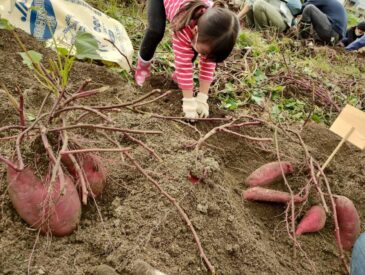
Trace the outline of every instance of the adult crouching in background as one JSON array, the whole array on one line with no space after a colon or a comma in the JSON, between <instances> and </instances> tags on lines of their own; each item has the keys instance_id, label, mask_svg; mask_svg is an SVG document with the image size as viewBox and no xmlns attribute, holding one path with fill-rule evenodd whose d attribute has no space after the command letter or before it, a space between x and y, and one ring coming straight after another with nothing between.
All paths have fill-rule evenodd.
<instances>
[{"instance_id":1,"label":"adult crouching in background","mask_svg":"<svg viewBox=\"0 0 365 275\"><path fill-rule=\"evenodd\" d=\"M259 30L273 28L281 33L286 31L290 28L294 26L295 22L295 18L301 11L302 5L300 0L286 0L288 1L280 0L246 0L245 4L241 11L239 12L238 17L241 19L246 18L247 23L249 27L254 27Z\"/></svg>"},{"instance_id":2,"label":"adult crouching in background","mask_svg":"<svg viewBox=\"0 0 365 275\"><path fill-rule=\"evenodd\" d=\"M299 32L298 37L301 39L308 39L311 35L312 28L314 32L314 38L317 42L321 42L325 44L334 45L338 43L345 35L347 27L347 16L344 6L337 0L308 0L303 5L301 19L299 23Z\"/></svg>"}]
</instances>

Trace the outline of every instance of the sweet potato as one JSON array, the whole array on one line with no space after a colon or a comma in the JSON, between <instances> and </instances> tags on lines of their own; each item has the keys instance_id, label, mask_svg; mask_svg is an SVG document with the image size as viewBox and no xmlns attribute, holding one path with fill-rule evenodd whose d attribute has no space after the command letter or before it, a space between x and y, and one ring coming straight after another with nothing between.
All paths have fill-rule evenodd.
<instances>
[{"instance_id":1,"label":"sweet potato","mask_svg":"<svg viewBox=\"0 0 365 275\"><path fill-rule=\"evenodd\" d=\"M350 251L357 237L360 233L360 219L357 211L352 201L344 196L336 196L335 199L336 209L340 235L341 243L344 249Z\"/></svg>"},{"instance_id":2,"label":"sweet potato","mask_svg":"<svg viewBox=\"0 0 365 275\"><path fill-rule=\"evenodd\" d=\"M243 191L242 195L245 200L254 201L274 202L279 203L288 203L291 201L291 197L289 193L260 187L251 187L244 191ZM295 194L294 198L294 202L296 203L300 203L304 201L305 200L301 197Z\"/></svg>"},{"instance_id":3,"label":"sweet potato","mask_svg":"<svg viewBox=\"0 0 365 275\"><path fill-rule=\"evenodd\" d=\"M104 189L106 185L106 170L99 157L93 154L87 153L88 154L83 154L79 161L82 163L79 163L82 171L86 179L90 186L92 193L88 193L97 197L101 194ZM68 171L77 181L78 175L74 166L71 160L68 155L62 155L62 162L66 167Z\"/></svg>"},{"instance_id":4,"label":"sweet potato","mask_svg":"<svg viewBox=\"0 0 365 275\"><path fill-rule=\"evenodd\" d=\"M298 236L304 233L318 232L320 230L325 226L326 220L326 215L325 211L323 207L319 205L314 205L316 206L313 206L308 210L303 218L300 222L295 233Z\"/></svg>"},{"instance_id":5,"label":"sweet potato","mask_svg":"<svg viewBox=\"0 0 365 275\"><path fill-rule=\"evenodd\" d=\"M33 228L40 229L42 233L50 233L56 236L65 236L71 234L77 227L79 223L81 214L81 203L75 186L71 178L65 175L65 181L62 190L59 180L55 181L51 194L48 194L48 185L44 183L36 177L33 171L30 167L26 167L23 171L18 172L9 167L7 173L9 186L8 191L11 200L14 207L20 216Z\"/></svg>"},{"instance_id":6,"label":"sweet potato","mask_svg":"<svg viewBox=\"0 0 365 275\"><path fill-rule=\"evenodd\" d=\"M256 186L260 186L270 184L282 179L282 172L280 166L280 162L272 162L264 165L260 167L253 172L247 177L245 181L246 185L253 187ZM289 174L293 172L295 170L290 162L281 162L281 165L285 174Z\"/></svg>"}]
</instances>

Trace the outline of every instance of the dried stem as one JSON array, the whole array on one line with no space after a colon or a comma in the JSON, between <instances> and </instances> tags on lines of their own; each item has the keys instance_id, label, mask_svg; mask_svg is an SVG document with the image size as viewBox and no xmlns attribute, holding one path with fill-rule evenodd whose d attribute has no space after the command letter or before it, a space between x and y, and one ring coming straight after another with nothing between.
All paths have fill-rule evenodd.
<instances>
[{"instance_id":1,"label":"dried stem","mask_svg":"<svg viewBox=\"0 0 365 275\"><path fill-rule=\"evenodd\" d=\"M177 202L175 198L174 198L170 195L161 187L159 183L146 173L146 172L139 164L131 155L131 154L127 152L123 152L129 160L130 160L140 173L144 175L158 190L161 194L167 198L177 209L179 213L188 226L192 233L195 241L197 245L200 255L209 271L212 273L210 274L215 274L215 268L210 262L205 253L198 236L191 221L188 216L185 212Z\"/></svg>"},{"instance_id":2,"label":"dried stem","mask_svg":"<svg viewBox=\"0 0 365 275\"><path fill-rule=\"evenodd\" d=\"M148 147L148 145L147 145L143 142L141 140L137 139L126 133L123 135L130 140L138 144L148 151L151 155L152 155L160 162L162 162L162 160L152 148Z\"/></svg>"},{"instance_id":3,"label":"dried stem","mask_svg":"<svg viewBox=\"0 0 365 275\"><path fill-rule=\"evenodd\" d=\"M105 110L112 109L121 108L134 105L142 101L147 98L148 98L158 92L162 92L161 91L160 89L155 89L140 98L137 99L133 101L119 104L115 105L105 106L91 106L95 109L101 110Z\"/></svg>"},{"instance_id":4,"label":"dried stem","mask_svg":"<svg viewBox=\"0 0 365 275\"><path fill-rule=\"evenodd\" d=\"M319 164L320 163L316 163L317 168L319 171L325 182L328 193L330 198L333 215L333 216L335 227L336 241L340 256L340 259L348 275L349 274L350 274L349 268L346 262L344 253L343 248L341 242L341 238L339 230L339 226L337 217L337 213L336 206L333 196L328 180L322 168Z\"/></svg>"},{"instance_id":5,"label":"dried stem","mask_svg":"<svg viewBox=\"0 0 365 275\"><path fill-rule=\"evenodd\" d=\"M64 112L72 111L77 110L82 110L86 111L90 113L92 113L100 117L104 120L105 120L110 123L112 123L112 120L105 115L100 112L99 111L94 109L90 107L84 106L80 106L76 105L74 106L63 108L55 112L53 116L55 116Z\"/></svg>"},{"instance_id":6,"label":"dried stem","mask_svg":"<svg viewBox=\"0 0 365 275\"><path fill-rule=\"evenodd\" d=\"M128 148L128 147L126 148L92 148L88 149L70 150L66 150L61 152L61 156L62 155L79 154L93 152L126 152L130 150L132 148Z\"/></svg>"},{"instance_id":7,"label":"dried stem","mask_svg":"<svg viewBox=\"0 0 365 275\"><path fill-rule=\"evenodd\" d=\"M148 101L142 102L139 103L132 106L134 108L149 104L158 100L167 96L171 94L173 92L170 90L157 97Z\"/></svg>"},{"instance_id":8,"label":"dried stem","mask_svg":"<svg viewBox=\"0 0 365 275\"><path fill-rule=\"evenodd\" d=\"M57 99L52 108L50 113L48 122L51 123L52 119L53 119L55 114L54 114L59 105L61 101L64 96L66 90L64 89L63 89Z\"/></svg>"},{"instance_id":9,"label":"dried stem","mask_svg":"<svg viewBox=\"0 0 365 275\"><path fill-rule=\"evenodd\" d=\"M317 179L318 176L315 174L314 161L312 157L310 159L310 165L311 179L310 183L311 182L313 181L318 193L319 193L320 197L322 201L322 203L326 213L329 213L329 209L325 200L324 195L321 189L321 187Z\"/></svg>"},{"instance_id":10,"label":"dried stem","mask_svg":"<svg viewBox=\"0 0 365 275\"><path fill-rule=\"evenodd\" d=\"M83 98L95 95L96 94L99 92L99 89L95 89L95 90L86 91L78 93L73 94L71 97L64 101L64 102L60 105L65 106L71 102L80 98Z\"/></svg>"},{"instance_id":11,"label":"dried stem","mask_svg":"<svg viewBox=\"0 0 365 275\"><path fill-rule=\"evenodd\" d=\"M106 130L110 131L127 133L140 134L162 134L162 131L158 131L140 130L136 130L120 128L103 126L103 125L83 124L79 124L75 125L72 125L64 127L54 128L55 129L50 129L49 132L60 131L65 130L82 128L97 129Z\"/></svg>"},{"instance_id":12,"label":"dried stem","mask_svg":"<svg viewBox=\"0 0 365 275\"><path fill-rule=\"evenodd\" d=\"M30 131L36 126L38 122L46 116L50 114L49 113L45 113L41 115L33 122L34 123L18 135L16 142L16 151L19 164L19 169L22 170L24 169L24 164L23 159L21 153L20 145L23 139L24 135Z\"/></svg>"},{"instance_id":13,"label":"dried stem","mask_svg":"<svg viewBox=\"0 0 365 275\"><path fill-rule=\"evenodd\" d=\"M252 141L261 142L271 142L274 140L271 138L259 138L253 137L246 135L241 134L227 129L225 128L223 128L218 131L222 131L228 133L233 134L237 136L245 138Z\"/></svg>"},{"instance_id":14,"label":"dried stem","mask_svg":"<svg viewBox=\"0 0 365 275\"><path fill-rule=\"evenodd\" d=\"M23 170L21 169L20 169L11 161L4 157L0 155L0 161L11 167L13 169L17 171L17 172L21 172Z\"/></svg>"},{"instance_id":15,"label":"dried stem","mask_svg":"<svg viewBox=\"0 0 365 275\"><path fill-rule=\"evenodd\" d=\"M274 137L277 157L280 164L280 167L284 181L286 186L289 191L291 199L290 203L291 215L291 235L289 231L288 233L293 242L294 257L296 257L296 247L298 243L296 239L295 228L295 211L294 194L292 189L288 182L282 165L281 164L281 159L279 147L277 132L277 128L276 128L274 133ZM288 222L288 212L289 208L288 206L286 213L286 222Z\"/></svg>"},{"instance_id":16,"label":"dried stem","mask_svg":"<svg viewBox=\"0 0 365 275\"><path fill-rule=\"evenodd\" d=\"M238 127L250 125L258 125L257 121L241 123L239 124L235 124L235 122L246 116L242 116L230 121L231 122L216 127L212 129L203 137L198 140L195 146L197 151L198 150L199 150L203 143L209 138L218 132L221 131L229 133L252 140L257 141L270 141L271 143L272 139L270 138L256 138L240 134L233 131L226 129L229 128L234 127Z\"/></svg>"},{"instance_id":17,"label":"dried stem","mask_svg":"<svg viewBox=\"0 0 365 275\"><path fill-rule=\"evenodd\" d=\"M116 46L114 42L106 38L103 39L105 40L112 44L115 49L125 58L129 67L131 71L134 71L132 65L131 65L129 60L125 54Z\"/></svg>"},{"instance_id":18,"label":"dried stem","mask_svg":"<svg viewBox=\"0 0 365 275\"><path fill-rule=\"evenodd\" d=\"M25 122L24 107L24 98L23 94L19 88L17 88L19 93L19 112L20 126L24 127L25 126Z\"/></svg>"},{"instance_id":19,"label":"dried stem","mask_svg":"<svg viewBox=\"0 0 365 275\"><path fill-rule=\"evenodd\" d=\"M80 181L81 188L82 192L82 203L85 205L87 205L87 198L88 194L87 185L82 170L75 157L71 154L69 154L69 157L73 164L75 168L77 174ZM64 151L60 154L63 154L68 151Z\"/></svg>"},{"instance_id":20,"label":"dried stem","mask_svg":"<svg viewBox=\"0 0 365 275\"><path fill-rule=\"evenodd\" d=\"M19 130L23 130L27 127L24 126L16 125L8 125L10 126L5 126L0 128L0 132L8 130L12 130L14 129Z\"/></svg>"}]
</instances>

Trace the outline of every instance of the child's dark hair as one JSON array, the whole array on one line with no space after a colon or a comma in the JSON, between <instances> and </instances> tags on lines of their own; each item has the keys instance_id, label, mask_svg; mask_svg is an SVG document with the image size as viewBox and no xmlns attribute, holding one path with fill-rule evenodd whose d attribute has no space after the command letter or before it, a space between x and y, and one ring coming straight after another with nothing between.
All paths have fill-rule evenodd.
<instances>
[{"instance_id":1,"label":"child's dark hair","mask_svg":"<svg viewBox=\"0 0 365 275\"><path fill-rule=\"evenodd\" d=\"M239 21L236 15L226 7L225 3L216 1L211 9L207 4L200 0L193 0L181 8L173 19L171 23L173 31L176 32L181 30L195 21L197 22L198 30L198 43L208 43L210 50L206 57L209 61L218 63L221 62L227 58L231 52L235 44L239 31Z\"/></svg>"},{"instance_id":2,"label":"child's dark hair","mask_svg":"<svg viewBox=\"0 0 365 275\"><path fill-rule=\"evenodd\" d=\"M361 22L356 26L356 27L361 30L365 32L365 21Z\"/></svg>"}]
</instances>

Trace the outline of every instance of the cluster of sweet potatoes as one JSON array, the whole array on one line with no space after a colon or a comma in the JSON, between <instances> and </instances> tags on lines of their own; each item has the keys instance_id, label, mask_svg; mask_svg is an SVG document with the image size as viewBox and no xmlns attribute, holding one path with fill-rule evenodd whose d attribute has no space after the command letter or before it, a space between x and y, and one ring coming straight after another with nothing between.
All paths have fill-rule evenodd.
<instances>
[{"instance_id":1,"label":"cluster of sweet potatoes","mask_svg":"<svg viewBox=\"0 0 365 275\"><path fill-rule=\"evenodd\" d=\"M294 203L297 204L304 202L306 198L296 195L293 196L289 193L261 187L278 181L283 179L283 174L286 175L293 173L294 169L292 164L288 162L271 162L260 167L253 172L246 179L244 183L250 187L243 192L242 195L245 200L281 203L289 203L293 199ZM343 249L350 251L357 237L360 233L360 221L358 213L352 201L346 197L342 196L334 196L335 207L333 215L336 215L339 229L339 233L336 237L338 242L342 245ZM322 229L325 225L327 216L324 208L320 205L313 205L306 213L296 228L295 234L299 236L304 233L316 232Z\"/></svg>"},{"instance_id":2,"label":"cluster of sweet potatoes","mask_svg":"<svg viewBox=\"0 0 365 275\"><path fill-rule=\"evenodd\" d=\"M77 227L80 221L81 214L80 187L80 181L79 176L73 163L68 155L62 155L62 164L66 173L61 173L52 183L49 173L42 178L37 177L33 169L29 166L20 171L18 171L8 166L7 175L9 185L8 192L13 205L20 216L33 228L38 229L45 234L51 234L55 236L65 236L71 234ZM106 184L106 170L101 161L96 155L88 153L79 155L78 163L88 187L88 194L93 197L99 196L102 192Z\"/></svg>"}]
</instances>

